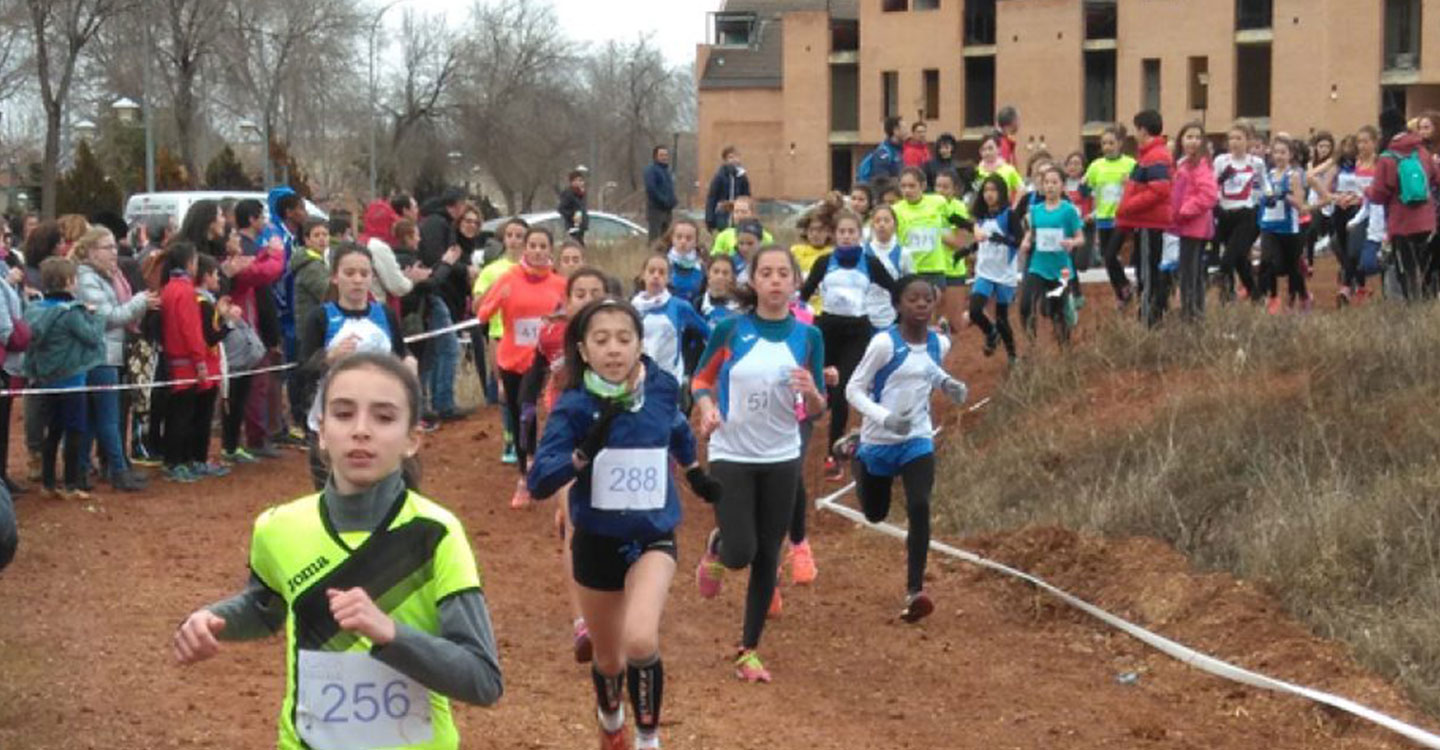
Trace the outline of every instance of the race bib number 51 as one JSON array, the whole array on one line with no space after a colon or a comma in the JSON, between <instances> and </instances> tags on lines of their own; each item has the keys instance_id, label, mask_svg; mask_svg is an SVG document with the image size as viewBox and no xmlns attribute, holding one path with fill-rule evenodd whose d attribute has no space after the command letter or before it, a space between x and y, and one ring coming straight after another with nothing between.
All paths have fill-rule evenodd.
<instances>
[{"instance_id":1,"label":"race bib number 51","mask_svg":"<svg viewBox=\"0 0 1440 750\"><path fill-rule=\"evenodd\" d=\"M314 750L363 750L419 744L429 741L434 736L428 692L423 686L363 652L326 652L300 649L298 658L295 722L298 735Z\"/></svg>"}]
</instances>

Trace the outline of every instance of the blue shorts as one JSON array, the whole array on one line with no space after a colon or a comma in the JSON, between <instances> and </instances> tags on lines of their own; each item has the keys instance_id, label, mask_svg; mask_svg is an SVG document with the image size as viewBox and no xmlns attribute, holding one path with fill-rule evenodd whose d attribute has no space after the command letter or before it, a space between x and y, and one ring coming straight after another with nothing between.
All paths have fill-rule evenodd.
<instances>
[{"instance_id":1,"label":"blue shorts","mask_svg":"<svg viewBox=\"0 0 1440 750\"><path fill-rule=\"evenodd\" d=\"M934 453L933 441L929 438L914 438L895 444L861 444L855 457L863 463L868 475L880 477L892 477L898 475L902 467L917 459Z\"/></svg>"},{"instance_id":2,"label":"blue shorts","mask_svg":"<svg viewBox=\"0 0 1440 750\"><path fill-rule=\"evenodd\" d=\"M1007 305L1012 304L1016 293L1016 287L1004 285L984 278L977 278L972 286L972 295L982 295L998 303Z\"/></svg>"}]
</instances>

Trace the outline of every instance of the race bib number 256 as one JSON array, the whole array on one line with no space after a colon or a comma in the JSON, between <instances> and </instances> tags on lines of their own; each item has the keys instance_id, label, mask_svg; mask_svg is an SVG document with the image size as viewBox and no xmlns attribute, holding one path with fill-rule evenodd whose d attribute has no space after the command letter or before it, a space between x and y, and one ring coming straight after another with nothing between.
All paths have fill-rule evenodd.
<instances>
[{"instance_id":1,"label":"race bib number 256","mask_svg":"<svg viewBox=\"0 0 1440 750\"><path fill-rule=\"evenodd\" d=\"M434 736L428 690L418 683L363 652L328 652L300 650L298 659L295 721L297 733L314 750L363 750L419 744L429 741Z\"/></svg>"}]
</instances>

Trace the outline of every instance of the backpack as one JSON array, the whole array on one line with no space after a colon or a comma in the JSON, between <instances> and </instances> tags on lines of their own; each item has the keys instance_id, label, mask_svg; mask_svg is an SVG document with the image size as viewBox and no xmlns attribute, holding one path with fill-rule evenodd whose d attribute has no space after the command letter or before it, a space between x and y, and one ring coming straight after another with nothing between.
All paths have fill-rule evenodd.
<instances>
[{"instance_id":1,"label":"backpack","mask_svg":"<svg viewBox=\"0 0 1440 750\"><path fill-rule=\"evenodd\" d=\"M1417 148L1403 158L1393 151L1388 150L1381 154L1395 160L1397 164L1397 182L1400 201L1407 206L1418 206L1426 204L1430 198L1429 185L1429 176L1420 157L1420 150Z\"/></svg>"},{"instance_id":2,"label":"backpack","mask_svg":"<svg viewBox=\"0 0 1440 750\"><path fill-rule=\"evenodd\" d=\"M252 326L242 320L235 322L223 337L221 342L226 360L231 368L238 370L248 370L259 364L266 354L266 348Z\"/></svg>"}]
</instances>

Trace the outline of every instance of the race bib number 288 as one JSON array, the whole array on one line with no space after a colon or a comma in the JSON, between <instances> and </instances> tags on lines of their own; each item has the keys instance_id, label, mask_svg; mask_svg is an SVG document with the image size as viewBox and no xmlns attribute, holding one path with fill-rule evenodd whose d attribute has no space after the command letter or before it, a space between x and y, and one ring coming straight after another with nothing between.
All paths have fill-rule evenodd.
<instances>
[{"instance_id":1,"label":"race bib number 288","mask_svg":"<svg viewBox=\"0 0 1440 750\"><path fill-rule=\"evenodd\" d=\"M295 720L299 736L314 750L363 750L419 744L429 741L434 736L428 692L423 686L363 652L329 652L299 650Z\"/></svg>"},{"instance_id":2,"label":"race bib number 288","mask_svg":"<svg viewBox=\"0 0 1440 750\"><path fill-rule=\"evenodd\" d=\"M651 448L605 448L597 455L592 471L591 503L596 509L615 511L639 511L658 510L666 505L668 486L668 449L664 447Z\"/></svg>"}]
</instances>

